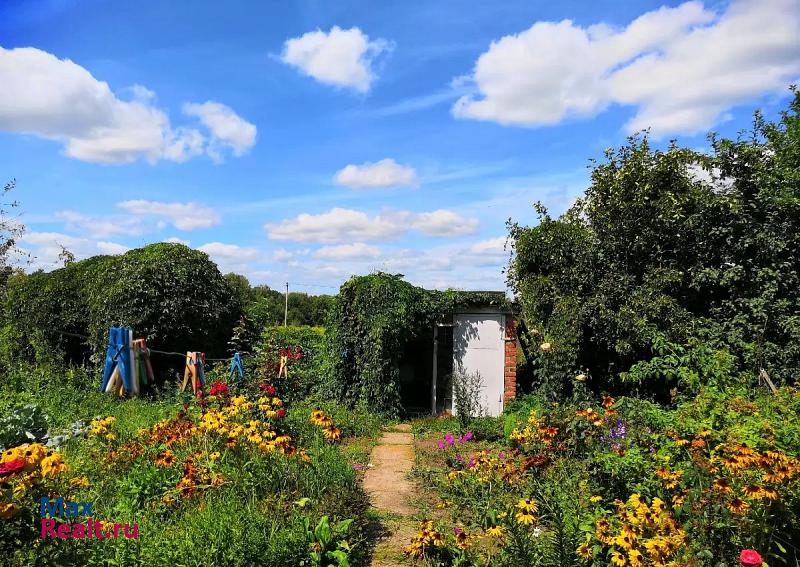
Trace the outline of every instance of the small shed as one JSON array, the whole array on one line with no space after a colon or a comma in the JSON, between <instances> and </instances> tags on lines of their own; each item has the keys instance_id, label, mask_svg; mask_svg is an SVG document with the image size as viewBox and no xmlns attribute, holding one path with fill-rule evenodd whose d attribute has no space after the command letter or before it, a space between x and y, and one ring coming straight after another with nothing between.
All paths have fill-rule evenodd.
<instances>
[{"instance_id":1,"label":"small shed","mask_svg":"<svg viewBox=\"0 0 800 567\"><path fill-rule=\"evenodd\" d=\"M517 383L516 370L517 348L516 321L503 292L460 292L467 300L459 302L458 306L415 340L406 345L406 352L400 363L400 388L404 409L411 414L457 413L453 390L454 377L460 374L480 375L480 403L483 414L493 416L500 415L508 402L516 396Z\"/></svg>"}]
</instances>

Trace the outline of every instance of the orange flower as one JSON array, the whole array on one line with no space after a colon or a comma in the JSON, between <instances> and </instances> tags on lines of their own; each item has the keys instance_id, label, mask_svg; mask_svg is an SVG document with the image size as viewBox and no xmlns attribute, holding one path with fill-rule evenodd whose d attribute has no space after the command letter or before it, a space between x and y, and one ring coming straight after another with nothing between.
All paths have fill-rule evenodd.
<instances>
[{"instance_id":1,"label":"orange flower","mask_svg":"<svg viewBox=\"0 0 800 567\"><path fill-rule=\"evenodd\" d=\"M723 493L731 493L732 489L729 483L725 478L719 478L714 481L713 485L715 489Z\"/></svg>"},{"instance_id":2,"label":"orange flower","mask_svg":"<svg viewBox=\"0 0 800 567\"><path fill-rule=\"evenodd\" d=\"M605 394L602 398L602 404L605 409L609 409L610 408L614 405L615 401L613 397L606 395Z\"/></svg>"},{"instance_id":3,"label":"orange flower","mask_svg":"<svg viewBox=\"0 0 800 567\"><path fill-rule=\"evenodd\" d=\"M170 450L166 450L156 456L155 460L155 464L159 466L166 467L172 467L176 460L176 455Z\"/></svg>"}]
</instances>

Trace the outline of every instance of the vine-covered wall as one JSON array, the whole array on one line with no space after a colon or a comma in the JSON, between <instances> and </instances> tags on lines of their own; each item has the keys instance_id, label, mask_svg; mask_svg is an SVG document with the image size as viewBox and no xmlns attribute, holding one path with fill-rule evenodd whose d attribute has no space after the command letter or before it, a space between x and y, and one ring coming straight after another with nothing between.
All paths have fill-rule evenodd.
<instances>
[{"instance_id":1,"label":"vine-covered wall","mask_svg":"<svg viewBox=\"0 0 800 567\"><path fill-rule=\"evenodd\" d=\"M328 325L327 343L330 368L325 386L326 393L344 402L352 403L362 401L387 414L397 414L401 409L399 385L399 364L407 343L427 331L438 321L443 321L459 308L471 305L510 307L503 292L467 292L426 290L404 281L401 276L378 272L367 276L353 277L342 286L334 304Z\"/></svg>"}]
</instances>

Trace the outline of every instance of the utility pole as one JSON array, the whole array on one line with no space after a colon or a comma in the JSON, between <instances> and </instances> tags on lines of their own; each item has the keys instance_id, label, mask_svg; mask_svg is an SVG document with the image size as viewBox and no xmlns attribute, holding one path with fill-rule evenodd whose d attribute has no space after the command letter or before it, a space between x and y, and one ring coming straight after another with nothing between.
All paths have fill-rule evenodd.
<instances>
[{"instance_id":1,"label":"utility pole","mask_svg":"<svg viewBox=\"0 0 800 567\"><path fill-rule=\"evenodd\" d=\"M286 282L285 304L284 323L284 327L288 326L287 325L288 317L288 302L289 284L290 283Z\"/></svg>"}]
</instances>

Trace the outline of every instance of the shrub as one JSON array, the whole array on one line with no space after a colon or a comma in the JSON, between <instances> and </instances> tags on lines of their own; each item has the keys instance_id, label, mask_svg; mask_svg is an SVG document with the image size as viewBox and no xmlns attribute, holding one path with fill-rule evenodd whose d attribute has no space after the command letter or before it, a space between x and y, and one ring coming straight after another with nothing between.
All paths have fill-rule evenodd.
<instances>
[{"instance_id":1,"label":"shrub","mask_svg":"<svg viewBox=\"0 0 800 567\"><path fill-rule=\"evenodd\" d=\"M262 381L280 385L283 395L292 401L303 399L312 393L322 381L322 377L327 371L324 346L325 329L321 327L295 326L272 326L264 329L254 357L252 361L257 367L257 371ZM276 379L280 365L280 358L283 354L288 357L288 378Z\"/></svg>"},{"instance_id":2,"label":"shrub","mask_svg":"<svg viewBox=\"0 0 800 567\"><path fill-rule=\"evenodd\" d=\"M130 251L120 256L96 256L48 273L39 272L26 276L14 276L9 282L4 331L5 352L13 358L52 360L64 357L72 361L83 361L90 357L97 362L105 355L108 327L117 325L133 327L137 337L147 338L150 346L163 350L183 352L194 350L220 355L224 353L226 341L241 308L231 287L205 253L177 244L161 243ZM62 332L89 336L87 341Z\"/></svg>"}]
</instances>

